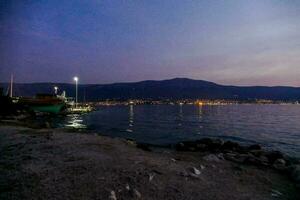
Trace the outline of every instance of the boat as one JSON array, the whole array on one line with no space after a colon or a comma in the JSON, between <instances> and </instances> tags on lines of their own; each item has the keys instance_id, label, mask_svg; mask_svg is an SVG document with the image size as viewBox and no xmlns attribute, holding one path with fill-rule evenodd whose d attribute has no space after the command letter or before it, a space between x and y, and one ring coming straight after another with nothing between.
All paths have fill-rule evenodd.
<instances>
[{"instance_id":1,"label":"boat","mask_svg":"<svg viewBox=\"0 0 300 200\"><path fill-rule=\"evenodd\" d=\"M47 94L37 94L36 97L32 98L20 98L19 101L20 104L26 107L30 110L36 112L48 113L57 114L61 112L65 109L66 105L65 101L63 99L59 98L55 95Z\"/></svg>"},{"instance_id":2,"label":"boat","mask_svg":"<svg viewBox=\"0 0 300 200\"><path fill-rule=\"evenodd\" d=\"M93 111L93 108L89 105L84 105L80 106L72 107L69 109L69 113L77 114L81 113L85 113Z\"/></svg>"}]
</instances>

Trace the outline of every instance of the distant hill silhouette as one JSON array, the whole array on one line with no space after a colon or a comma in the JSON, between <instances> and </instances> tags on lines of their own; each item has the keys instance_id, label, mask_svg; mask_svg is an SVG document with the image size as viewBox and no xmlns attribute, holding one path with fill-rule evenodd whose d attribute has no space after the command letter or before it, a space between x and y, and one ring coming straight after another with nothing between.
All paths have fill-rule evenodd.
<instances>
[{"instance_id":1,"label":"distant hill silhouette","mask_svg":"<svg viewBox=\"0 0 300 200\"><path fill-rule=\"evenodd\" d=\"M195 80L184 78L169 79L171 80L153 81L151 80L138 82L128 83L100 84L87 84L79 85L79 99L83 100L85 95L86 101L93 101L109 99L120 99L124 100L129 99L196 99L222 99L245 100L261 99L298 101L300 98L300 88L296 87L285 87L281 86L275 87L253 86L252 87L228 86L221 85L211 82L200 80ZM74 96L75 90L74 84L58 83L34 83L26 84L18 83L14 85L15 96L33 96L37 93L53 93L53 87L58 85L60 91L65 90L68 96ZM7 88L7 83L2 83L0 87Z\"/></svg>"}]
</instances>

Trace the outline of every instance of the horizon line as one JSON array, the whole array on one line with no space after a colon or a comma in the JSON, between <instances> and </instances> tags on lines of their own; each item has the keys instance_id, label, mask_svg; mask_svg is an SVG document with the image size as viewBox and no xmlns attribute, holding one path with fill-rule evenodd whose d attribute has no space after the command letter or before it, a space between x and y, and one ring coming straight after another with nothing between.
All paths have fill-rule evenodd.
<instances>
[{"instance_id":1,"label":"horizon line","mask_svg":"<svg viewBox=\"0 0 300 200\"><path fill-rule=\"evenodd\" d=\"M118 84L122 84L139 83L149 81L157 82L162 81L168 81L178 79L185 79L195 81L202 81L215 84L221 86L226 86L231 87L229 86L240 87L283 87L300 88L300 86L282 85L271 85L273 86L267 85L241 85L225 84L221 84L211 81L201 79L197 79L180 77L174 77L176 78L162 79L157 80L151 79L144 80L138 81L119 82L103 83L80 83L79 81L78 85L107 85ZM46 82L40 82L36 81L38 82L14 82L14 84L74 84L70 82L50 82L52 81ZM0 84L9 84L9 82L0 82Z\"/></svg>"}]
</instances>

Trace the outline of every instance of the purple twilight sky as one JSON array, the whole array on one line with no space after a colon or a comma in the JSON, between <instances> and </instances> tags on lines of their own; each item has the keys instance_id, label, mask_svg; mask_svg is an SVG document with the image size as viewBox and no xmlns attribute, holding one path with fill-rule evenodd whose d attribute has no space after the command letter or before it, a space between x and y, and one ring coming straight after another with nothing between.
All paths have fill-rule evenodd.
<instances>
[{"instance_id":1,"label":"purple twilight sky","mask_svg":"<svg viewBox=\"0 0 300 200\"><path fill-rule=\"evenodd\" d=\"M78 75L81 83L99 83L128 82L153 79L157 80L181 77L213 81L221 84L244 85L281 85L300 86L300 1L294 0L219 0L215 1L150 0L37 0L1 0L0 8L0 82L8 81L12 72L17 82L72 82L73 75Z\"/></svg>"}]
</instances>

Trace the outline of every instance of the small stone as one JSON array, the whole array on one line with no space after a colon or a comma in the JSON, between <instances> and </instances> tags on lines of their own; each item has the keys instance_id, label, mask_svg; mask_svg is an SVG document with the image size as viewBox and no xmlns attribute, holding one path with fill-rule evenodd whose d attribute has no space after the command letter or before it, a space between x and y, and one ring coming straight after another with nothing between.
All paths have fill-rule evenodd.
<instances>
[{"instance_id":1,"label":"small stone","mask_svg":"<svg viewBox=\"0 0 300 200\"><path fill-rule=\"evenodd\" d=\"M149 181L150 183L153 179L155 175L156 174L149 174Z\"/></svg>"},{"instance_id":2,"label":"small stone","mask_svg":"<svg viewBox=\"0 0 300 200\"><path fill-rule=\"evenodd\" d=\"M277 159L274 163L274 164L285 165L286 163L287 162L283 159Z\"/></svg>"},{"instance_id":3,"label":"small stone","mask_svg":"<svg viewBox=\"0 0 300 200\"><path fill-rule=\"evenodd\" d=\"M223 153L219 153L218 155L217 153L217 157L221 160L224 160L224 154Z\"/></svg>"},{"instance_id":4,"label":"small stone","mask_svg":"<svg viewBox=\"0 0 300 200\"><path fill-rule=\"evenodd\" d=\"M283 159L278 159L274 162L273 166L275 169L282 170L286 169L286 161Z\"/></svg>"},{"instance_id":5,"label":"small stone","mask_svg":"<svg viewBox=\"0 0 300 200\"><path fill-rule=\"evenodd\" d=\"M126 190L128 190L129 192L130 188L129 184L126 184L126 188L125 186Z\"/></svg>"},{"instance_id":6,"label":"small stone","mask_svg":"<svg viewBox=\"0 0 300 200\"><path fill-rule=\"evenodd\" d=\"M282 193L276 190L272 189L271 192L271 196L274 197L279 197L283 195Z\"/></svg>"},{"instance_id":7,"label":"small stone","mask_svg":"<svg viewBox=\"0 0 300 200\"><path fill-rule=\"evenodd\" d=\"M220 160L217 156L213 154L210 154L205 156L204 155L203 160L211 162L220 162Z\"/></svg>"},{"instance_id":8,"label":"small stone","mask_svg":"<svg viewBox=\"0 0 300 200\"><path fill-rule=\"evenodd\" d=\"M138 190L134 189L134 193L137 198L140 199L142 196L140 192Z\"/></svg>"},{"instance_id":9,"label":"small stone","mask_svg":"<svg viewBox=\"0 0 300 200\"><path fill-rule=\"evenodd\" d=\"M130 139L127 139L126 141L128 145L136 146L136 142Z\"/></svg>"},{"instance_id":10,"label":"small stone","mask_svg":"<svg viewBox=\"0 0 300 200\"><path fill-rule=\"evenodd\" d=\"M115 191L112 190L110 193L109 199L113 200L117 200L116 194Z\"/></svg>"},{"instance_id":11,"label":"small stone","mask_svg":"<svg viewBox=\"0 0 300 200\"><path fill-rule=\"evenodd\" d=\"M136 165L142 163L142 161L134 161L135 166Z\"/></svg>"},{"instance_id":12,"label":"small stone","mask_svg":"<svg viewBox=\"0 0 300 200\"><path fill-rule=\"evenodd\" d=\"M199 179L199 175L193 174L195 173L190 173L189 176L194 178Z\"/></svg>"},{"instance_id":13,"label":"small stone","mask_svg":"<svg viewBox=\"0 0 300 200\"><path fill-rule=\"evenodd\" d=\"M200 175L201 173L201 171L194 167L193 168L193 173L196 175Z\"/></svg>"}]
</instances>

